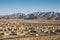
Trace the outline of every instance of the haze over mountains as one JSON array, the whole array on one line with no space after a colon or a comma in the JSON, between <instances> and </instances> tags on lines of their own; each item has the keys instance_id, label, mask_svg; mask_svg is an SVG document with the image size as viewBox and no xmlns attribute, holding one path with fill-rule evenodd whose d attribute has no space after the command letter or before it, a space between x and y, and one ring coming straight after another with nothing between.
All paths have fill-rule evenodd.
<instances>
[{"instance_id":1,"label":"haze over mountains","mask_svg":"<svg viewBox=\"0 0 60 40\"><path fill-rule=\"evenodd\" d=\"M4 16L0 15L0 19L22 19L31 20L35 19L46 20L60 20L60 13L56 12L36 12L28 14L27 15L23 13L17 13L9 15L2 15Z\"/></svg>"}]
</instances>

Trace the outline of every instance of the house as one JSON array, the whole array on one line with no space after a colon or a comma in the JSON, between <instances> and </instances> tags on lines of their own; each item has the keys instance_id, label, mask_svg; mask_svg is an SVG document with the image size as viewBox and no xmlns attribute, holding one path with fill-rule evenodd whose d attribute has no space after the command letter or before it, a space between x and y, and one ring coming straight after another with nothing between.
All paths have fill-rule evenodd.
<instances>
[{"instance_id":1,"label":"house","mask_svg":"<svg viewBox=\"0 0 60 40\"><path fill-rule=\"evenodd\" d=\"M18 34L14 31L11 31L11 34L8 35L16 35Z\"/></svg>"},{"instance_id":2,"label":"house","mask_svg":"<svg viewBox=\"0 0 60 40\"><path fill-rule=\"evenodd\" d=\"M4 32L0 32L0 35L4 35Z\"/></svg>"},{"instance_id":3,"label":"house","mask_svg":"<svg viewBox=\"0 0 60 40\"><path fill-rule=\"evenodd\" d=\"M58 29L54 32L57 32L55 33L60 35L60 29Z\"/></svg>"}]
</instances>

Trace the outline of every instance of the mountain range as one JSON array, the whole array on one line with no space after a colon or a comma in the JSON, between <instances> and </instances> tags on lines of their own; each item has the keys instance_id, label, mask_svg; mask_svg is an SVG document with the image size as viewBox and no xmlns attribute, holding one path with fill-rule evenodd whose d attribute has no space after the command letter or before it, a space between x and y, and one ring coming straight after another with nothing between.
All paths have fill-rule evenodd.
<instances>
[{"instance_id":1,"label":"mountain range","mask_svg":"<svg viewBox=\"0 0 60 40\"><path fill-rule=\"evenodd\" d=\"M20 19L31 20L35 19L46 20L60 20L60 13L58 12L32 12L34 13L27 14L27 15L23 13L16 13L9 15L0 15L0 19Z\"/></svg>"}]
</instances>

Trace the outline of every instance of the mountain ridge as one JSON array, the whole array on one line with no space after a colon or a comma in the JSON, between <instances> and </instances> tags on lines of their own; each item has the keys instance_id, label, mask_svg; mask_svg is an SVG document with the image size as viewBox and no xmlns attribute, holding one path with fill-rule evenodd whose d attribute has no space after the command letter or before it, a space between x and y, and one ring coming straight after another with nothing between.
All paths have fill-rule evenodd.
<instances>
[{"instance_id":1,"label":"mountain ridge","mask_svg":"<svg viewBox=\"0 0 60 40\"><path fill-rule=\"evenodd\" d=\"M23 13L17 13L9 15L5 15L1 16L0 14L0 19L20 19L31 20L35 19L48 20L60 20L60 13L58 12L32 12L34 13L27 14L27 15Z\"/></svg>"}]
</instances>

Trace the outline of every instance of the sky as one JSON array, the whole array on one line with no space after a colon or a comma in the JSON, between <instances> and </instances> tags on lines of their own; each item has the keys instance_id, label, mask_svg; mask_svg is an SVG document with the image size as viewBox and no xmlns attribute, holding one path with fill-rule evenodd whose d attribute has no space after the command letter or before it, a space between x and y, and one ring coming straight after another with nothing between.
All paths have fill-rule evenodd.
<instances>
[{"instance_id":1,"label":"sky","mask_svg":"<svg viewBox=\"0 0 60 40\"><path fill-rule=\"evenodd\" d=\"M36 12L51 12L49 11L53 12L52 11L56 12L60 12L60 0L0 0L0 15L7 15L15 13L25 13L26 14Z\"/></svg>"}]
</instances>

